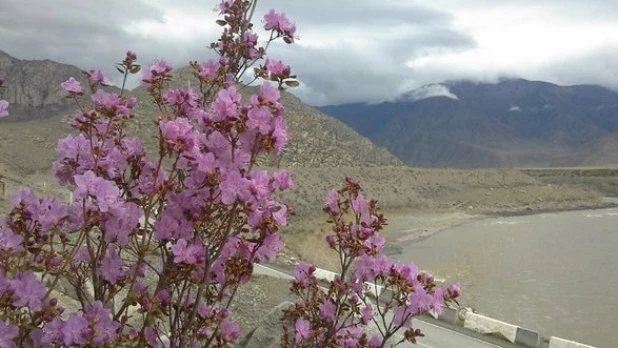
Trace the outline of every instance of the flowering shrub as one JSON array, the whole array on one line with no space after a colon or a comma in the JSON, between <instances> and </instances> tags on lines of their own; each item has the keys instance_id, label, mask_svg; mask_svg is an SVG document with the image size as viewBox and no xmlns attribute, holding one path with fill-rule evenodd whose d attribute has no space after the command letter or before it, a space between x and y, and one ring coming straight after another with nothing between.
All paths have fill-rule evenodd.
<instances>
[{"instance_id":1,"label":"flowering shrub","mask_svg":"<svg viewBox=\"0 0 618 348\"><path fill-rule=\"evenodd\" d=\"M446 303L453 301L461 294L459 288L453 285L445 289L436 287L431 274L419 271L415 265L395 263L382 254L384 239L378 234L386 222L385 216L378 213L377 201L368 199L363 196L360 185L351 178L346 178L346 186L340 190L332 189L328 194L324 211L328 214L333 227L326 240L332 250L338 253L341 273L335 280L330 281L325 290L320 289L315 273L315 266L303 263L298 265L291 289L301 300L283 312L284 329L282 339L284 347L384 347L398 331L403 330L402 338L391 344L396 345L405 341L416 343L416 338L423 335L420 330L412 328L412 318L430 312L441 313ZM363 329L373 323L373 334Z\"/></svg>"},{"instance_id":2,"label":"flowering shrub","mask_svg":"<svg viewBox=\"0 0 618 348\"><path fill-rule=\"evenodd\" d=\"M254 264L274 259L283 246L279 228L287 223L290 211L287 205L275 199L275 192L291 189L294 183L285 171L270 173L255 166L259 156L280 154L289 139L280 94L285 88L299 85L289 66L278 60L266 59L263 65L254 66L265 57L267 45L280 38L290 45L295 41L296 28L285 15L272 10L264 16L264 28L271 34L264 47L260 46L251 21L258 1L223 0L219 7L223 34L211 47L220 59L190 64L200 86L169 89L173 68L162 60L143 70L132 51L116 67L124 77L120 94L100 88L111 84L100 70L84 72L88 82L87 90L73 77L60 85L80 109L70 124L77 132L59 140L53 170L60 183L73 189L73 201L66 204L53 197L39 197L27 188L13 195L11 211L0 222L0 347L112 346L133 347L188 347L225 346L240 339L240 327L229 318L228 308L238 287L250 280ZM356 183L348 179L345 191L331 191L326 209L335 224L335 234L327 241L341 256L343 273L325 294L319 290L310 265L300 265L293 289L305 301L286 314L284 327L285 345L323 346L343 342L379 346L378 339L361 334L361 326L374 319L374 307L368 302L362 282L376 281L394 290L394 296L383 310L375 306L380 316L392 309L395 314L392 325L381 335L387 340L400 327L409 327L410 317L439 307L454 294L434 288L431 277L410 266L396 265L379 256L383 241L377 234L385 219L375 213L375 202L363 198ZM157 120L158 152L154 159L147 157L140 138L127 136L137 99L126 96L124 86L129 75L141 72L141 83L161 113ZM265 79L258 92L243 103L239 90L241 78L253 67L254 80ZM63 308L63 292L75 298L78 307L70 311ZM351 204L357 222L347 225L342 218ZM8 116L8 102L1 100L0 117ZM406 336L412 340L419 334L414 331Z\"/></svg>"}]
</instances>

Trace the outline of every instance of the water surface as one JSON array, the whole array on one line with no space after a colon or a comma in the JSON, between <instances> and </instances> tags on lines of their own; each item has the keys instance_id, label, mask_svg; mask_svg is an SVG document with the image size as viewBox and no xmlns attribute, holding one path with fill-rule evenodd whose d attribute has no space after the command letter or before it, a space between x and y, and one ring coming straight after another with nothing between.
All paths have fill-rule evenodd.
<instances>
[{"instance_id":1,"label":"water surface","mask_svg":"<svg viewBox=\"0 0 618 348\"><path fill-rule=\"evenodd\" d=\"M393 257L406 261L413 261L424 269L428 269L447 281L460 283L464 291L463 304L477 309L482 313L501 320L540 331L545 336L553 335L601 347L618 347L618 233L618 208L601 210L578 211L503 218L492 218L475 221L445 230L423 240L404 245L402 253Z\"/></svg>"}]
</instances>

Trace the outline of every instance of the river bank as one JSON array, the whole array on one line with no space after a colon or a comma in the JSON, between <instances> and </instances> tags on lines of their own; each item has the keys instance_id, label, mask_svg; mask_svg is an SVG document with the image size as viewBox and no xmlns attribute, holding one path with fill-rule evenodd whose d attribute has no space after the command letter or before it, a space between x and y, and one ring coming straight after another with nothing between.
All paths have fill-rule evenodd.
<instances>
[{"instance_id":1,"label":"river bank","mask_svg":"<svg viewBox=\"0 0 618 348\"><path fill-rule=\"evenodd\" d=\"M618 207L617 199L597 199L595 200L584 200L553 202L538 202L534 204L513 205L499 208L483 206L471 207L427 208L412 208L384 209L383 212L387 218L388 222L381 234L386 238L385 251L390 256L400 254L403 247L411 243L419 242L444 230L480 220L493 218L522 216L573 211L606 209ZM289 265L296 260L301 260L313 263L319 267L336 271L338 262L337 255L327 246L324 238L330 230L330 225L326 223L326 216L294 221L291 225L283 229L284 239L287 245L285 255L280 263L284 266Z\"/></svg>"},{"instance_id":2,"label":"river bank","mask_svg":"<svg viewBox=\"0 0 618 348\"><path fill-rule=\"evenodd\" d=\"M389 226L385 229L384 234L388 242L395 244L406 242L414 242L422 240L440 231L478 220L493 218L525 216L552 213L557 213L575 211L608 209L618 207L617 199L602 199L597 202L565 202L549 205L533 207L527 206L514 207L509 209L494 209L488 208L473 212L462 210L450 211L428 210L399 210L385 213L389 220Z\"/></svg>"}]
</instances>

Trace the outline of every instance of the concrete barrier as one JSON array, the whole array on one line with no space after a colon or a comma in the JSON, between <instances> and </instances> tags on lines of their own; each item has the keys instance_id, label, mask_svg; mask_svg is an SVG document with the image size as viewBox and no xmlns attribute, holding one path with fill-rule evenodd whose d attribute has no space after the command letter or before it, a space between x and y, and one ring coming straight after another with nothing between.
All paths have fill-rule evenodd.
<instances>
[{"instance_id":1,"label":"concrete barrier","mask_svg":"<svg viewBox=\"0 0 618 348\"><path fill-rule=\"evenodd\" d=\"M337 273L326 270L318 268L317 267L314 273L315 277L319 280L329 281L329 282L334 280L340 275Z\"/></svg>"},{"instance_id":2,"label":"concrete barrier","mask_svg":"<svg viewBox=\"0 0 618 348\"><path fill-rule=\"evenodd\" d=\"M597 348L592 346L579 343L572 341L567 340L551 336L553 337L550 337L548 348Z\"/></svg>"},{"instance_id":3,"label":"concrete barrier","mask_svg":"<svg viewBox=\"0 0 618 348\"><path fill-rule=\"evenodd\" d=\"M461 321L460 317L459 316L459 309L448 306L446 306L443 311L443 312L436 316L433 316L437 319L452 324L459 325Z\"/></svg>"},{"instance_id":4,"label":"concrete barrier","mask_svg":"<svg viewBox=\"0 0 618 348\"><path fill-rule=\"evenodd\" d=\"M518 327L515 340L515 344L525 347L533 348L537 348L539 346L541 338L539 332L524 328Z\"/></svg>"},{"instance_id":5,"label":"concrete barrier","mask_svg":"<svg viewBox=\"0 0 618 348\"><path fill-rule=\"evenodd\" d=\"M510 324L491 318L478 314L470 312L466 312L464 324L464 328L483 334L496 334L513 343L515 342L517 335L518 327L514 325Z\"/></svg>"}]
</instances>

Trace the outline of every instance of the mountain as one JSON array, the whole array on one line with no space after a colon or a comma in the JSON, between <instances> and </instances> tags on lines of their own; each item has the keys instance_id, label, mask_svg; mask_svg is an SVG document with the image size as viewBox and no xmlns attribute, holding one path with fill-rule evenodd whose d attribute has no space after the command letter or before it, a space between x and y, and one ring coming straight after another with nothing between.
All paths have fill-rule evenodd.
<instances>
[{"instance_id":1,"label":"mountain","mask_svg":"<svg viewBox=\"0 0 618 348\"><path fill-rule=\"evenodd\" d=\"M74 110L74 101L68 99L58 84L72 77L76 78L83 86L87 86L87 81L84 76L81 69L71 65L63 64L48 60L19 60L0 50L0 77L4 79L6 88L2 93L2 97L11 103L10 110L11 117L2 120L2 122L13 122L38 119L44 119L60 115ZM110 91L119 91L118 87L110 86L104 89ZM85 97L89 97L88 90Z\"/></svg>"},{"instance_id":2,"label":"mountain","mask_svg":"<svg viewBox=\"0 0 618 348\"><path fill-rule=\"evenodd\" d=\"M390 101L377 104L349 104L325 106L319 109L354 128L377 144L384 146L407 164L429 167L454 167L463 168L531 166L586 165L613 163L618 159L616 153L618 142L618 93L602 87L593 85L561 86L545 82L516 79L503 79L494 84L465 81L455 81L424 86L399 96Z\"/></svg>"},{"instance_id":3,"label":"mountain","mask_svg":"<svg viewBox=\"0 0 618 348\"><path fill-rule=\"evenodd\" d=\"M67 123L69 119L77 110L73 101L66 99L59 85L70 77L78 79L84 86L88 86L80 68L47 60L20 60L0 51L0 74L5 80L6 89L3 96L10 104L10 117L0 120L0 161L20 173L48 172L55 155L55 149L58 139L67 135L71 130ZM402 165L401 161L384 149L375 145L350 127L321 113L287 92L282 95L282 102L286 108L285 116L289 126L290 139L287 150L279 161L268 163L272 165L291 166L351 166ZM137 96L140 101L135 111L136 115L135 122L131 126L131 131L142 135L148 149L154 150L156 146L152 138L155 128L150 121L155 119L157 114L143 88L136 88L127 94ZM175 71L174 76L179 78L176 84L186 86L186 81L192 79L187 68ZM247 92L255 92L255 88L248 88ZM115 86L106 89L119 90Z\"/></svg>"}]
</instances>

